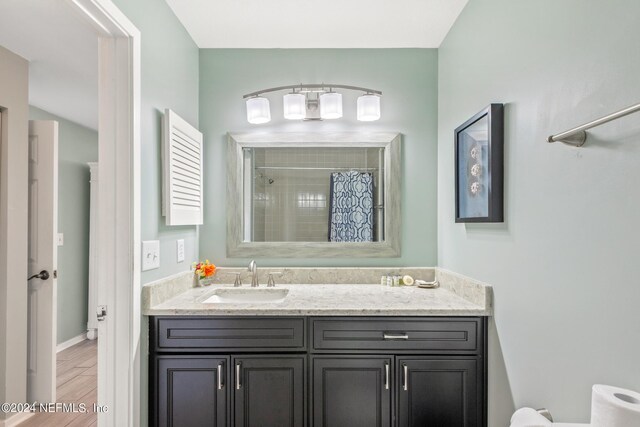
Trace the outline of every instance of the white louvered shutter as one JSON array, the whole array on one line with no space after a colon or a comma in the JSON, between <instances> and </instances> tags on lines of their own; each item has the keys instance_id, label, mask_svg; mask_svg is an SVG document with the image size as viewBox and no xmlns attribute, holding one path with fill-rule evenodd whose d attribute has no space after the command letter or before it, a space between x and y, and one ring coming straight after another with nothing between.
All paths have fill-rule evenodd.
<instances>
[{"instance_id":1,"label":"white louvered shutter","mask_svg":"<svg viewBox=\"0 0 640 427\"><path fill-rule=\"evenodd\" d=\"M170 109L166 109L163 120L163 214L166 218L166 225L198 225L203 223L203 134L196 129Z\"/></svg>"}]
</instances>

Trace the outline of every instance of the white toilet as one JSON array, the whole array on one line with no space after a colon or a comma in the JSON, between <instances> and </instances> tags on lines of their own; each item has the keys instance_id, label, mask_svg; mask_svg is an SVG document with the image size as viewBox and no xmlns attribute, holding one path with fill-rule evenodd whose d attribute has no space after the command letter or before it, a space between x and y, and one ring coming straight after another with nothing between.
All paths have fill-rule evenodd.
<instances>
[{"instance_id":1,"label":"white toilet","mask_svg":"<svg viewBox=\"0 0 640 427\"><path fill-rule=\"evenodd\" d=\"M511 419L510 427L587 427L591 426L604 427L640 427L640 393L634 391L608 385L596 384L592 387L591 415L589 424L565 423L554 423L550 414L547 410L537 410L530 408L521 408L514 413Z\"/></svg>"},{"instance_id":2,"label":"white toilet","mask_svg":"<svg viewBox=\"0 0 640 427\"><path fill-rule=\"evenodd\" d=\"M532 408L521 408L515 412L511 418L511 422L510 427L587 427L591 424L567 423L557 423L551 421L548 411L544 410L536 410Z\"/></svg>"}]
</instances>

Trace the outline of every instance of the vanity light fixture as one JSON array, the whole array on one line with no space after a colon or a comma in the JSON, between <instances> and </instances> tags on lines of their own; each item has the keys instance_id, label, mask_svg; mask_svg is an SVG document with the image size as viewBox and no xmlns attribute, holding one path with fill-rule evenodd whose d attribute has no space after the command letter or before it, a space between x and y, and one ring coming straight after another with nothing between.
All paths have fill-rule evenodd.
<instances>
[{"instance_id":1,"label":"vanity light fixture","mask_svg":"<svg viewBox=\"0 0 640 427\"><path fill-rule=\"evenodd\" d=\"M303 84L275 87L247 94L243 96L247 104L247 120L253 124L261 124L269 122L271 118L269 100L262 95L266 93L286 90L291 91L283 96L283 108L284 118L290 120L312 120L335 119L343 117L342 94L334 91L334 89L344 89L365 92L357 99L357 120L362 121L374 121L381 118L380 103L381 91L356 86L329 84Z\"/></svg>"}]
</instances>

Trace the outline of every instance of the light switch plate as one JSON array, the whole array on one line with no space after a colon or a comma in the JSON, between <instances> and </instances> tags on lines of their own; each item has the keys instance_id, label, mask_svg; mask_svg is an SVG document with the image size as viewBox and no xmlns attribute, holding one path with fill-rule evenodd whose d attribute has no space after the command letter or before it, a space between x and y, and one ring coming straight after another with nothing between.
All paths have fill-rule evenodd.
<instances>
[{"instance_id":1,"label":"light switch plate","mask_svg":"<svg viewBox=\"0 0 640 427\"><path fill-rule=\"evenodd\" d=\"M178 239L176 243L177 243L177 262L179 263L184 262L185 258L185 252L184 239Z\"/></svg>"},{"instance_id":2,"label":"light switch plate","mask_svg":"<svg viewBox=\"0 0 640 427\"><path fill-rule=\"evenodd\" d=\"M142 241L142 271L145 271L158 268L160 267L160 243L158 239L153 241Z\"/></svg>"},{"instance_id":3,"label":"light switch plate","mask_svg":"<svg viewBox=\"0 0 640 427\"><path fill-rule=\"evenodd\" d=\"M57 236L57 246L63 246L64 244L64 234L62 233L58 233Z\"/></svg>"}]
</instances>

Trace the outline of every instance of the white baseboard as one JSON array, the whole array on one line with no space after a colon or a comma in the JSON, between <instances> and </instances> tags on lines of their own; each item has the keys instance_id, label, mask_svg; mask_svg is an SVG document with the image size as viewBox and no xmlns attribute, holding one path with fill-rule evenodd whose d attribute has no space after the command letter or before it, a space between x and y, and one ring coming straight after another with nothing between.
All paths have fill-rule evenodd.
<instances>
[{"instance_id":1,"label":"white baseboard","mask_svg":"<svg viewBox=\"0 0 640 427\"><path fill-rule=\"evenodd\" d=\"M21 413L17 413L10 417L4 420L0 420L0 427L14 427L25 421L36 413L24 412Z\"/></svg>"},{"instance_id":2,"label":"white baseboard","mask_svg":"<svg viewBox=\"0 0 640 427\"><path fill-rule=\"evenodd\" d=\"M66 341L61 343L56 346L56 352L60 352L68 348L85 340L86 340L86 332L83 332L83 333Z\"/></svg>"}]
</instances>

